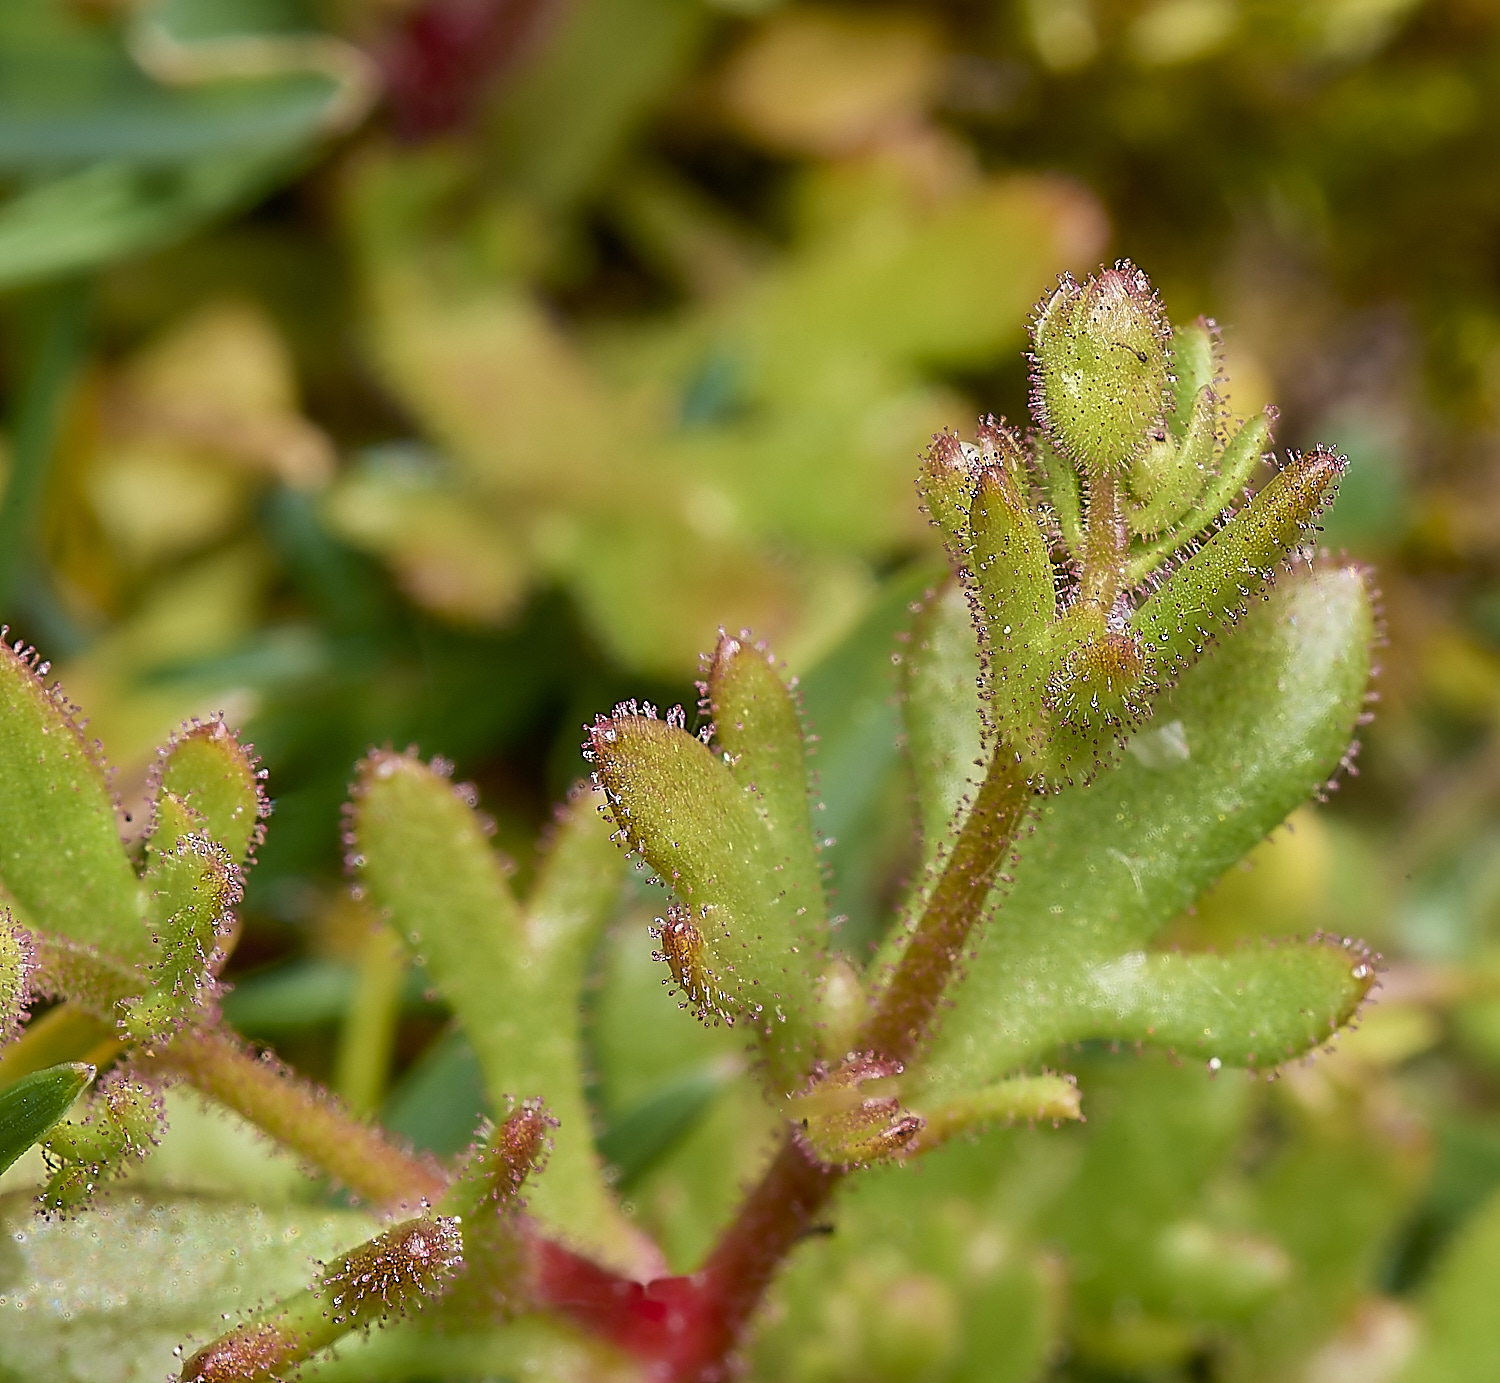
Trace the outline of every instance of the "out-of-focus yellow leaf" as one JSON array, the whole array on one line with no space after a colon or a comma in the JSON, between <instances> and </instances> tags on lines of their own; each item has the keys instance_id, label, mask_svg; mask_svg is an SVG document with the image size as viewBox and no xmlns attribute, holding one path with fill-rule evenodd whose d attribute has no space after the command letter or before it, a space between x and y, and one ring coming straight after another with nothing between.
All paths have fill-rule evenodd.
<instances>
[{"instance_id":1,"label":"out-of-focus yellow leaf","mask_svg":"<svg viewBox=\"0 0 1500 1383\"><path fill-rule=\"evenodd\" d=\"M759 27L730 63L723 80L722 100L735 126L750 137L780 150L824 156L847 154L904 131L921 119L942 78L942 55L931 29L913 12L790 10Z\"/></svg>"}]
</instances>

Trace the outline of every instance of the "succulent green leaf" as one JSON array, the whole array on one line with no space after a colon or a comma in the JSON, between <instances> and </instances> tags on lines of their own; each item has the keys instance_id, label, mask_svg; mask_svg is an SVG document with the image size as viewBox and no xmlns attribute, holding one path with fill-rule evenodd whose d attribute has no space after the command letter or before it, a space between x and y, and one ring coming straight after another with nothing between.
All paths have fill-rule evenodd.
<instances>
[{"instance_id":1,"label":"succulent green leaf","mask_svg":"<svg viewBox=\"0 0 1500 1383\"><path fill-rule=\"evenodd\" d=\"M1359 570L1346 568L1284 580L1225 640L1215 656L1193 667L1157 706L1153 723L1131 741L1121 763L1092 782L1045 800L1035 832L1022 843L1013 886L982 939L930 1051L925 1081L938 1093L971 1088L997 1078L1064 1042L1099 1031L1096 970L1146 946L1157 932L1337 771L1363 706L1374 626L1370 598Z\"/></svg>"},{"instance_id":2,"label":"succulent green leaf","mask_svg":"<svg viewBox=\"0 0 1500 1383\"><path fill-rule=\"evenodd\" d=\"M26 649L0 644L0 882L31 924L132 960L146 956L150 936L141 926L144 900L118 836L112 798L98 754L84 739L62 689L42 684L48 667Z\"/></svg>"},{"instance_id":3,"label":"succulent green leaf","mask_svg":"<svg viewBox=\"0 0 1500 1383\"><path fill-rule=\"evenodd\" d=\"M798 1139L813 1158L825 1165L848 1168L865 1166L902 1154L922 1131L924 1120L903 1107L893 1088L900 1067L868 1056L855 1056L815 1079L807 1090L788 1102L785 1110Z\"/></svg>"},{"instance_id":4,"label":"succulent green leaf","mask_svg":"<svg viewBox=\"0 0 1500 1383\"><path fill-rule=\"evenodd\" d=\"M915 784L924 863L931 865L941 844L955 835L963 808L972 801L984 778L985 763L979 690L982 668L971 608L962 587L951 581L937 596L927 602L913 624L909 651L902 661L904 724Z\"/></svg>"},{"instance_id":5,"label":"succulent green leaf","mask_svg":"<svg viewBox=\"0 0 1500 1383\"><path fill-rule=\"evenodd\" d=\"M143 1161L160 1142L166 1126L161 1097L153 1086L124 1074L111 1073L94 1092L85 1118L55 1124L42 1145L52 1175L40 1199L48 1210L71 1213L89 1202L103 1183L121 1173L129 1161Z\"/></svg>"},{"instance_id":6,"label":"succulent green leaf","mask_svg":"<svg viewBox=\"0 0 1500 1383\"><path fill-rule=\"evenodd\" d=\"M810 817L810 792L803 732L794 693L776 669L768 650L722 634L711 663L706 686L708 705L714 718L715 738L735 779L751 797L772 841L772 871L779 875L793 912L793 930L800 955L818 957L827 945L827 915Z\"/></svg>"},{"instance_id":7,"label":"succulent green leaf","mask_svg":"<svg viewBox=\"0 0 1500 1383\"><path fill-rule=\"evenodd\" d=\"M83 1063L65 1063L32 1073L0 1090L0 1173L5 1171L63 1117L76 1098L94 1080L95 1068Z\"/></svg>"},{"instance_id":8,"label":"succulent green leaf","mask_svg":"<svg viewBox=\"0 0 1500 1383\"><path fill-rule=\"evenodd\" d=\"M184 798L165 790L159 790L153 803L151 828L144 842L144 853L148 862L154 862L163 852L171 850L177 841L188 835L206 835L206 818Z\"/></svg>"},{"instance_id":9,"label":"succulent green leaf","mask_svg":"<svg viewBox=\"0 0 1500 1383\"><path fill-rule=\"evenodd\" d=\"M1274 409L1268 407L1265 411L1241 425L1217 459L1202 494L1197 497L1188 511L1170 530L1142 547L1134 549L1126 568L1125 585L1136 586L1161 569L1172 554L1187 546L1206 528L1210 527L1227 512L1242 505L1257 468L1269 451L1271 444L1271 425L1276 415Z\"/></svg>"},{"instance_id":10,"label":"succulent green leaf","mask_svg":"<svg viewBox=\"0 0 1500 1383\"><path fill-rule=\"evenodd\" d=\"M970 517L972 544L970 588L980 613L979 625L985 652L985 697L999 732L1011 746L1033 759L1041 756L1046 747L1043 702L1050 665L1049 642L1058 607L1047 541L1013 476L1008 471L988 466L981 473Z\"/></svg>"},{"instance_id":11,"label":"succulent green leaf","mask_svg":"<svg viewBox=\"0 0 1500 1383\"><path fill-rule=\"evenodd\" d=\"M1014 1077L915 1111L924 1121L925 1125L907 1149L912 1156L928 1152L961 1133L975 1132L1000 1123L1076 1120L1082 1117L1081 1097L1076 1080L1069 1076L1045 1074Z\"/></svg>"},{"instance_id":12,"label":"succulent green leaf","mask_svg":"<svg viewBox=\"0 0 1500 1383\"><path fill-rule=\"evenodd\" d=\"M1075 466L1039 436L1034 443L1034 466L1041 487L1066 549L1075 557L1083 552L1085 540L1080 473Z\"/></svg>"},{"instance_id":13,"label":"succulent green leaf","mask_svg":"<svg viewBox=\"0 0 1500 1383\"><path fill-rule=\"evenodd\" d=\"M1150 435L1163 425L1168 395L1168 327L1163 309L1146 277L1126 260L1080 284L1067 275L1042 303L1032 326L1033 406L1051 444L1087 474L1119 472L1143 451Z\"/></svg>"},{"instance_id":14,"label":"succulent green leaf","mask_svg":"<svg viewBox=\"0 0 1500 1383\"><path fill-rule=\"evenodd\" d=\"M1146 714L1144 691L1149 669L1139 637L1111 628L1099 610L1078 602L1068 611L1052 631L1052 670L1046 690L1046 708L1060 721L1080 731L1132 724Z\"/></svg>"},{"instance_id":15,"label":"succulent green leaf","mask_svg":"<svg viewBox=\"0 0 1500 1383\"><path fill-rule=\"evenodd\" d=\"M361 764L352 800L350 859L376 907L387 914L463 1022L488 1077L498 1077L509 1069L509 1045L515 1035L495 997L511 991L507 981L519 968L523 944L521 914L507 882L504 865L492 849L471 800L459 795L445 775L412 756L378 751ZM502 1082L494 1086L494 1095L517 1094Z\"/></svg>"},{"instance_id":16,"label":"succulent green leaf","mask_svg":"<svg viewBox=\"0 0 1500 1383\"><path fill-rule=\"evenodd\" d=\"M12 918L8 911L0 906L0 1047L15 1035L25 1016L36 966L35 948L30 933Z\"/></svg>"},{"instance_id":17,"label":"succulent green leaf","mask_svg":"<svg viewBox=\"0 0 1500 1383\"><path fill-rule=\"evenodd\" d=\"M158 752L158 798L147 850L171 850L180 835L190 832L202 834L224 847L235 864L243 866L250 860L263 835L263 820L270 812L263 790L264 773L247 747L217 717L205 722L194 722ZM187 807L199 823L180 828L181 807L174 809L171 799Z\"/></svg>"},{"instance_id":18,"label":"succulent green leaf","mask_svg":"<svg viewBox=\"0 0 1500 1383\"><path fill-rule=\"evenodd\" d=\"M587 953L617 898L623 862L589 795L574 799L524 918L511 892L502 862L490 846L470 789L457 788L440 772L412 756L377 751L361 765L351 807L350 860L373 901L412 948L457 1015L479 1060L494 1107L503 1108L505 1098L542 1096L559 1123L548 1173L530 1196L535 1212L612 1262L627 1266L636 1249L635 1238L606 1191L591 1140L577 1017Z\"/></svg>"},{"instance_id":19,"label":"succulent green leaf","mask_svg":"<svg viewBox=\"0 0 1500 1383\"><path fill-rule=\"evenodd\" d=\"M1154 1044L1205 1058L1211 1068L1276 1066L1328 1039L1348 1021L1375 982L1376 968L1367 952L1351 943L1317 937L1310 942L1265 943L1253 949L1227 955L1130 952L1095 969L1091 974L1099 1017L1094 1035Z\"/></svg>"},{"instance_id":20,"label":"succulent green leaf","mask_svg":"<svg viewBox=\"0 0 1500 1383\"><path fill-rule=\"evenodd\" d=\"M1221 348L1217 326L1200 316L1195 322L1174 327L1171 351L1172 393L1173 408L1168 417L1168 432L1176 440L1181 441L1191 426L1203 392L1215 388L1221 373Z\"/></svg>"},{"instance_id":21,"label":"succulent green leaf","mask_svg":"<svg viewBox=\"0 0 1500 1383\"><path fill-rule=\"evenodd\" d=\"M774 871L776 860L772 839L727 765L680 725L622 707L612 719L599 718L592 731L589 748L614 821L625 839L669 885L681 904L663 924L662 947L678 982L704 1015L746 1025L761 1036L773 1089L788 1091L798 1084L816 1055L811 958L800 954L794 904Z\"/></svg>"},{"instance_id":22,"label":"succulent green leaf","mask_svg":"<svg viewBox=\"0 0 1500 1383\"><path fill-rule=\"evenodd\" d=\"M931 522L940 530L951 565L959 569L967 565L970 551L969 516L977 479L977 466L957 437L945 432L936 436L919 464L918 488Z\"/></svg>"},{"instance_id":23,"label":"succulent green leaf","mask_svg":"<svg viewBox=\"0 0 1500 1383\"><path fill-rule=\"evenodd\" d=\"M216 1383L227 1378L252 1383L272 1383L353 1330L375 1326L403 1316L444 1291L463 1263L464 1235L458 1217L424 1215L397 1224L328 1265L313 1284L278 1307L256 1315L196 1352L185 1362L179 1376L183 1383Z\"/></svg>"},{"instance_id":24,"label":"succulent green leaf","mask_svg":"<svg viewBox=\"0 0 1500 1383\"><path fill-rule=\"evenodd\" d=\"M1241 616L1251 598L1264 587L1330 498L1347 465L1342 457L1321 449L1293 459L1220 531L1168 575L1131 618L1131 629L1143 638L1159 677L1170 676L1176 668L1195 662L1208 642Z\"/></svg>"},{"instance_id":25,"label":"succulent green leaf","mask_svg":"<svg viewBox=\"0 0 1500 1383\"><path fill-rule=\"evenodd\" d=\"M232 910L243 897L240 871L226 848L203 836L184 835L171 848L155 852L142 882L149 891L147 921L152 930L152 957L143 967L147 986L144 996L128 1006L124 1024L133 1037L149 1045L169 1035L215 991L215 976L225 957L218 942L229 933L233 923Z\"/></svg>"},{"instance_id":26,"label":"succulent green leaf","mask_svg":"<svg viewBox=\"0 0 1500 1383\"><path fill-rule=\"evenodd\" d=\"M1238 505L1252 480L1257 466L1270 450L1272 424L1276 416L1274 409L1269 408L1244 422L1225 446L1217 462L1218 474L1198 502L1195 513L1200 523L1211 522L1225 510Z\"/></svg>"},{"instance_id":27,"label":"succulent green leaf","mask_svg":"<svg viewBox=\"0 0 1500 1383\"><path fill-rule=\"evenodd\" d=\"M1128 509L1130 528L1135 535L1153 537L1180 522L1193 509L1213 474L1218 437L1218 402L1211 387L1205 386L1195 398L1183 435L1150 442L1130 474L1131 491L1141 503Z\"/></svg>"},{"instance_id":28,"label":"succulent green leaf","mask_svg":"<svg viewBox=\"0 0 1500 1383\"><path fill-rule=\"evenodd\" d=\"M39 995L67 1001L67 1005L93 1021L80 1023L73 1035L91 1045L98 1040L97 1023L114 1027L120 1016L119 1006L139 995L145 984L140 969L105 955L96 948L48 933L33 933L36 966L32 989Z\"/></svg>"}]
</instances>

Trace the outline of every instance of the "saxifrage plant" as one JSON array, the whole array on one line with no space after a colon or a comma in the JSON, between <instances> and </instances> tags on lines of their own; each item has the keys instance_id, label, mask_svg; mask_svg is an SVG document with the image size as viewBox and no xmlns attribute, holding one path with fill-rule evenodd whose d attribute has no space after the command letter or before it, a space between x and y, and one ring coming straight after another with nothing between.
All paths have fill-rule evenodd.
<instances>
[{"instance_id":1,"label":"saxifrage plant","mask_svg":"<svg viewBox=\"0 0 1500 1383\"><path fill-rule=\"evenodd\" d=\"M1344 467L1331 450L1291 457L1248 499L1269 441L1269 413L1225 435L1215 329L1204 321L1172 331L1146 277L1125 263L1048 294L1033 321L1033 436L986 419L973 442L942 434L921 463L920 491L947 547L953 577L923 600L898 655L922 853L897 917L868 964L839 952L819 857L818 804L795 686L751 635L721 635L702 684L701 729L633 702L596 721L585 746L597 787L574 795L530 896L517 902L470 787L410 752L374 751L359 767L346 824L354 886L405 939L466 1030L504 1122L483 1128L456 1166L413 1156L275 1061L254 1055L221 1021L216 978L234 938L233 909L267 809L254 761L220 722L193 726L162 751L151 828L133 852L121 844L104 771L36 658L18 645L0 655L0 871L9 912L1 937L7 1033L36 999L59 1000L5 1048L0 1133L6 1163L40 1139L51 1177L38 1199L6 1208L24 1259L0 1287L17 1302L66 1262L69 1226L87 1225L96 1242L127 1242L142 1208L107 1183L160 1139L163 1083L185 1080L320 1168L392 1224L342 1211L312 1285L243 1311L216 1340L212 1320L187 1320L182 1379L278 1378L351 1332L406 1316L399 1330L451 1337L534 1313L563 1318L647 1378L709 1380L735 1369L765 1290L800 1242L822 1227L840 1184L878 1162L907 1162L995 1121L1076 1119L1089 1091L1048 1065L1087 1038L1155 1045L1220 1069L1271 1069L1318 1046L1349 1021L1375 982L1375 961L1355 942L1320 936L1210 955L1151 950L1162 927L1345 764L1366 700L1376 622L1364 572L1312 565L1311 535ZM777 1112L779 1148L697 1271L671 1276L612 1191L591 1127L580 1012L591 954L619 899L627 850L671 892L657 926L659 957L686 1010L745 1034L763 1094ZM207 1252L254 1253L231 1219L179 1214L179 1233ZM113 1064L79 1116L62 1115L103 1064ZM950 1357L945 1376L979 1376Z\"/></svg>"}]
</instances>

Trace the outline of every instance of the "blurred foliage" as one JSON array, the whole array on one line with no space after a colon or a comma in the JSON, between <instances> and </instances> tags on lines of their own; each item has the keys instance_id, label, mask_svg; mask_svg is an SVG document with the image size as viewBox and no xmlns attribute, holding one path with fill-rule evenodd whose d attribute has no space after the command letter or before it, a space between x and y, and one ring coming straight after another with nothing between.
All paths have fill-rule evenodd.
<instances>
[{"instance_id":1,"label":"blurred foliage","mask_svg":"<svg viewBox=\"0 0 1500 1383\"><path fill-rule=\"evenodd\" d=\"M1151 272L1176 320L1225 319L1234 415L1280 404L1279 445L1339 442L1353 462L1325 540L1378 565L1388 627L1378 717L1332 803L1300 812L1171 926L1169 943L1195 951L1288 931L1357 933L1387 953L1383 998L1340 1049L1265 1085L1094 1046L1066 1057L1095 1091L1082 1128L998 1131L860 1184L777 1290L753 1356L765 1378L1473 1381L1497 1376L1490 1321L1500 1281L1500 111L1500 15L1478 0L948 0L839 9L753 0L12 0L0 10L0 302L5 410L0 609L53 663L117 765L126 831L136 833L153 748L184 718L221 709L253 739L269 770L277 818L247 888L228 1016L422 1145L447 1153L466 1141L482 1097L476 1058L421 974L399 975L340 879L339 804L368 745L420 743L476 782L524 893L549 807L581 773L579 724L627 690L691 704L695 657L721 623L769 637L800 675L818 757L843 947L862 957L917 859L889 654L937 554L908 489L913 457L934 428L1024 409L1021 317L1058 271L1126 253ZM590 1106L634 1217L678 1268L694 1263L764 1155L770 1112L734 1082L741 1041L685 1022L660 987L643 932L658 903L640 889L589 963ZM61 1229L28 1241L10 1275L130 1255L167 1221L187 1263L213 1215L245 1223L270 1247L255 1263L196 1262L180 1294L142 1307L174 1343L187 1309L297 1282L306 1251L337 1253L364 1234L235 1126L173 1108L159 1208L124 1202L107 1251ZM69 1316L52 1355L0 1356L0 1374L125 1378L106 1303L58 1298L36 1307ZM571 1342L514 1333L450 1373L578 1376ZM374 1338L334 1365L351 1377L419 1377L438 1365ZM29 1155L3 1185L36 1180Z\"/></svg>"}]
</instances>

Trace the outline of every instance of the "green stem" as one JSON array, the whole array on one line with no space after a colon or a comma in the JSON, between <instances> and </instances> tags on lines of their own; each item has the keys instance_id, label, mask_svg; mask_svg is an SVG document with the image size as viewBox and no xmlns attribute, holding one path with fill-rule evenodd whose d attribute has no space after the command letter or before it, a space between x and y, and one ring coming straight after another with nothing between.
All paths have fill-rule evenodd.
<instances>
[{"instance_id":1,"label":"green stem","mask_svg":"<svg viewBox=\"0 0 1500 1383\"><path fill-rule=\"evenodd\" d=\"M1106 614L1112 609L1121 590L1129 555L1129 528L1124 513L1121 479L1112 472L1102 471L1088 475L1088 497L1082 558L1083 571L1079 600Z\"/></svg>"},{"instance_id":2,"label":"green stem","mask_svg":"<svg viewBox=\"0 0 1500 1383\"><path fill-rule=\"evenodd\" d=\"M256 1057L242 1044L222 1032L191 1028L183 1030L161 1052L138 1063L144 1071L178 1076L334 1176L353 1193L383 1208L439 1201L447 1188L447 1178L431 1159L416 1159L386 1141L378 1129L357 1121L324 1092L306 1082L270 1056Z\"/></svg>"},{"instance_id":3,"label":"green stem","mask_svg":"<svg viewBox=\"0 0 1500 1383\"><path fill-rule=\"evenodd\" d=\"M1002 741L997 748L977 797L920 919L873 1014L856 1040L857 1047L901 1064L908 1061L927 1032L947 984L958 965L1002 863L1011 848L1031 802L1032 792L1021 767Z\"/></svg>"},{"instance_id":4,"label":"green stem","mask_svg":"<svg viewBox=\"0 0 1500 1383\"><path fill-rule=\"evenodd\" d=\"M272 1381L356 1329L365 1329L415 1308L443 1293L452 1277L465 1268L466 1240L509 1210L542 1149L550 1122L538 1103L526 1103L502 1124L447 1191L436 1215L429 1214L400 1223L331 1264L312 1285L268 1311L252 1317L194 1354L185 1364L179 1377L186 1383Z\"/></svg>"},{"instance_id":5,"label":"green stem","mask_svg":"<svg viewBox=\"0 0 1500 1383\"><path fill-rule=\"evenodd\" d=\"M37 307L46 316L30 367L20 388L12 422L10 473L0 505L0 609L8 609L21 568L34 555L37 516L45 490L46 478L56 447L66 400L84 350L89 289L83 280L68 280L44 290Z\"/></svg>"}]
</instances>

